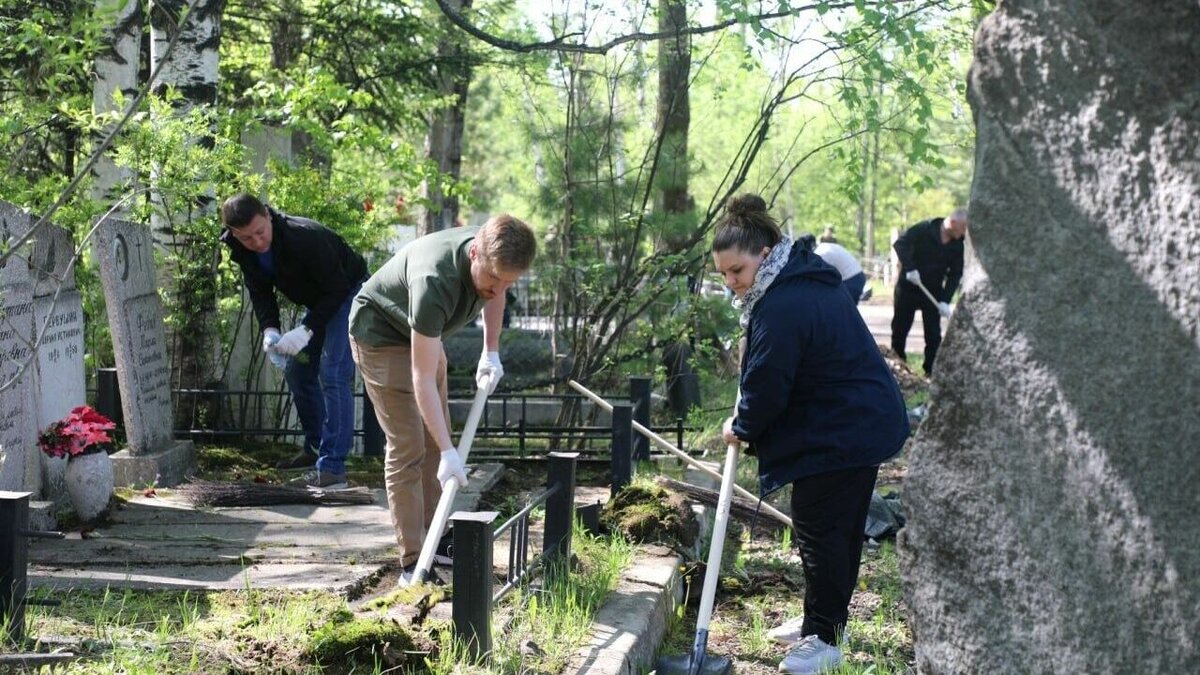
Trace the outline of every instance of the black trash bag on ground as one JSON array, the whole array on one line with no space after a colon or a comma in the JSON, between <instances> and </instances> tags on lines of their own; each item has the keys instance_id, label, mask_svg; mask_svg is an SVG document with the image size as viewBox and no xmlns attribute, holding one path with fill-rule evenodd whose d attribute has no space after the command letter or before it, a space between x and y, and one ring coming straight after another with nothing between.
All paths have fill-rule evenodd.
<instances>
[{"instance_id":1,"label":"black trash bag on ground","mask_svg":"<svg viewBox=\"0 0 1200 675\"><path fill-rule=\"evenodd\" d=\"M869 509L864 531L866 537L878 541L894 537L899 530L905 525L905 520L899 495L893 493L883 497L877 492L873 492L871 498Z\"/></svg>"}]
</instances>

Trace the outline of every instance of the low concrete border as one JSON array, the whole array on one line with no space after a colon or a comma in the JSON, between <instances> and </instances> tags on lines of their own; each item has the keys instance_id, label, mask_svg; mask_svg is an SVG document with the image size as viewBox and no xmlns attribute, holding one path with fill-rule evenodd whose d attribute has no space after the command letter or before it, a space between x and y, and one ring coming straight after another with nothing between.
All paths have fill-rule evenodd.
<instances>
[{"instance_id":1,"label":"low concrete border","mask_svg":"<svg viewBox=\"0 0 1200 675\"><path fill-rule=\"evenodd\" d=\"M652 667L672 616L684 598L682 568L685 561L682 555L664 546L647 545L641 547L626 576L609 596L593 620L592 639L563 669L563 674L582 675L634 675L645 672Z\"/></svg>"}]
</instances>

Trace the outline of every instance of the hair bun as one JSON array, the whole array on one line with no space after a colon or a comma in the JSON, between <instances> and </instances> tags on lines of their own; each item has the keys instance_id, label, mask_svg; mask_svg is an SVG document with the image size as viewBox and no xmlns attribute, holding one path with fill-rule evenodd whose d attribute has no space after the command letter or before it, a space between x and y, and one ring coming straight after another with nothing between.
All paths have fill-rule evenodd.
<instances>
[{"instance_id":1,"label":"hair bun","mask_svg":"<svg viewBox=\"0 0 1200 675\"><path fill-rule=\"evenodd\" d=\"M767 212L767 207L765 202L759 195L747 193L738 196L730 200L726 207L726 211L731 215L736 216L743 216Z\"/></svg>"}]
</instances>

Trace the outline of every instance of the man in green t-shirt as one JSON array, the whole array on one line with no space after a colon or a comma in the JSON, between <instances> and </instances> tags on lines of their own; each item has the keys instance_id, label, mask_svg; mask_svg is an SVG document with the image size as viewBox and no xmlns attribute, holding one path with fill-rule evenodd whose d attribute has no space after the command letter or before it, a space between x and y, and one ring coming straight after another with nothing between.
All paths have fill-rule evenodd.
<instances>
[{"instance_id":1,"label":"man in green t-shirt","mask_svg":"<svg viewBox=\"0 0 1200 675\"><path fill-rule=\"evenodd\" d=\"M500 214L478 228L454 228L423 236L403 247L364 284L352 303L349 326L351 350L386 438L385 486L404 570L400 582L409 582L445 481L452 479L466 485L465 468L451 438L447 398L446 359L441 338L469 324L482 312L484 320L484 344L475 379L481 387L488 377L493 390L503 373L498 351L506 291L531 265L536 254L536 240L530 227L512 216Z\"/></svg>"}]
</instances>

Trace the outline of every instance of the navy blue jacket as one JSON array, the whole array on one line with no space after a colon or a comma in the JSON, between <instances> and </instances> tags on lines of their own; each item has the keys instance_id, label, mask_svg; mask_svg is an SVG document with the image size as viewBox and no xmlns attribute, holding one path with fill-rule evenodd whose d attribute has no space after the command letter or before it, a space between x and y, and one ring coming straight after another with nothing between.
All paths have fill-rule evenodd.
<instances>
[{"instance_id":1,"label":"navy blue jacket","mask_svg":"<svg viewBox=\"0 0 1200 675\"><path fill-rule=\"evenodd\" d=\"M732 429L737 437L750 443L758 456L761 492L764 496L799 478L837 470L878 465L900 451L910 430L902 395L869 330L842 286L839 272L799 242L793 248L787 264L754 307L747 330L747 348L742 360L741 397Z\"/></svg>"},{"instance_id":2,"label":"navy blue jacket","mask_svg":"<svg viewBox=\"0 0 1200 675\"><path fill-rule=\"evenodd\" d=\"M309 310L301 322L316 333L323 334L325 327L349 294L355 291L368 276L365 260L338 235L322 225L309 219L292 216L268 208L273 230L271 248L276 273L273 277L263 270L255 253L247 249L226 229L219 239L229 247L232 260L239 266L261 328L280 328L279 306L275 296L276 288L294 303Z\"/></svg>"}]
</instances>

